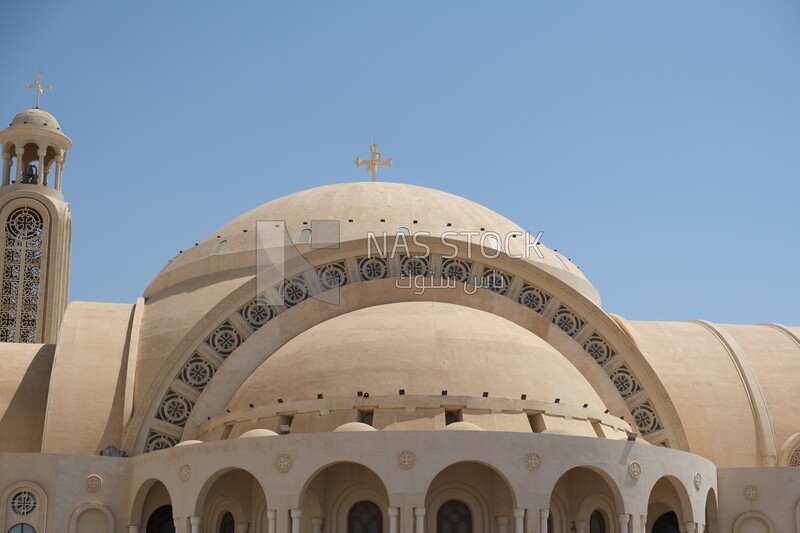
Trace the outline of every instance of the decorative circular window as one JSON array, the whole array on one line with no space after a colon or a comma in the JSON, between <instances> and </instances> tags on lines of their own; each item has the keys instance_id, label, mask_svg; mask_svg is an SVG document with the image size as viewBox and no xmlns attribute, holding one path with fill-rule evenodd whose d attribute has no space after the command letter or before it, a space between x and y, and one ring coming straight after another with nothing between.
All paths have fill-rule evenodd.
<instances>
[{"instance_id":1,"label":"decorative circular window","mask_svg":"<svg viewBox=\"0 0 800 533\"><path fill-rule=\"evenodd\" d=\"M28 240L41 236L43 225L42 216L32 208L23 207L13 211L8 218L7 225L7 232L9 236L17 240Z\"/></svg>"},{"instance_id":2,"label":"decorative circular window","mask_svg":"<svg viewBox=\"0 0 800 533\"><path fill-rule=\"evenodd\" d=\"M11 501L11 507L14 513L20 516L27 516L35 511L37 504L37 500L35 494L27 490L23 490L14 495Z\"/></svg>"}]
</instances>

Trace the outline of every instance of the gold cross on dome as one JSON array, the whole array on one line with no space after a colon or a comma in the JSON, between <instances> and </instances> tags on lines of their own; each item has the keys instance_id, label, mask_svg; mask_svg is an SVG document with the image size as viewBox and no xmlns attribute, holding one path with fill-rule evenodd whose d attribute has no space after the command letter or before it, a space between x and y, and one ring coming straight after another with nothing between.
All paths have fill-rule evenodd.
<instances>
[{"instance_id":1,"label":"gold cross on dome","mask_svg":"<svg viewBox=\"0 0 800 533\"><path fill-rule=\"evenodd\" d=\"M371 174L373 182L377 181L377 168L381 166L387 169L391 169L393 165L391 158L385 161L381 161L381 156L377 144L373 144L369 147L371 154L371 160L363 160L360 156L356 158L355 163L356 166L366 166L369 173Z\"/></svg>"},{"instance_id":2,"label":"gold cross on dome","mask_svg":"<svg viewBox=\"0 0 800 533\"><path fill-rule=\"evenodd\" d=\"M52 85L42 85L40 81L44 78L42 73L37 73L35 79L34 83L29 83L25 85L26 89L36 89L36 108L39 109L40 107L40 98L44 91L52 91Z\"/></svg>"}]
</instances>

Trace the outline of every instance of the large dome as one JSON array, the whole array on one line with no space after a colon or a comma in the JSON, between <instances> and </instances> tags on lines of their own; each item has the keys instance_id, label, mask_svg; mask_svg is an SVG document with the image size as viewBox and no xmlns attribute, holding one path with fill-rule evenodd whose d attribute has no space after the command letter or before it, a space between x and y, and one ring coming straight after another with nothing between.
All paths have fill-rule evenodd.
<instances>
[{"instance_id":1,"label":"large dome","mask_svg":"<svg viewBox=\"0 0 800 533\"><path fill-rule=\"evenodd\" d=\"M202 243L176 256L146 290L146 296L181 281L211 273L214 267L208 259L212 254L231 259L238 254L248 255L253 262L256 243L255 233L258 221L284 221L290 238L296 243L301 231L310 227L311 221L339 221L340 242L365 241L369 235L396 234L403 228L411 234L429 235L438 240L446 231L450 242L478 241L483 233L494 232L501 236L501 244L509 243L509 250L503 250L513 256L521 257L564 282L599 305L599 294L579 269L567 258L543 246L539 246L543 258L526 248L523 238L503 239L505 235L522 232L526 229L487 208L467 199L438 190L412 185L383 182L355 182L318 187L282 197L262 205L238 217L215 232ZM245 266L242 261L216 261L212 263ZM531 240L537 233L531 230ZM217 246L224 240L224 247Z\"/></svg>"},{"instance_id":2,"label":"large dome","mask_svg":"<svg viewBox=\"0 0 800 533\"><path fill-rule=\"evenodd\" d=\"M485 390L493 398L520 398L523 393L531 400L550 402L559 397L563 404L577 406L588 404L592 410L600 412L606 408L596 392L575 367L551 346L533 333L503 318L481 311L452 304L428 302L404 302L365 308L331 319L300 334L269 357L241 386L228 405L231 411L247 409L250 404L262 405L273 404L280 398L288 402L315 399L320 392L325 398L354 397L357 391L367 391L373 396L392 396L404 388L406 395L439 395L445 389L450 396L480 397Z\"/></svg>"}]
</instances>

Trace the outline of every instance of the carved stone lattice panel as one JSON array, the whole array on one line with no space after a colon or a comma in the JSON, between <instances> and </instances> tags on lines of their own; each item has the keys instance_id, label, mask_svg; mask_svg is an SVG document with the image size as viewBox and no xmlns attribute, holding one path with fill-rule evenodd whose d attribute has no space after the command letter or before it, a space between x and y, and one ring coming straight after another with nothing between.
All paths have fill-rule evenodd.
<instances>
[{"instance_id":1,"label":"carved stone lattice panel","mask_svg":"<svg viewBox=\"0 0 800 533\"><path fill-rule=\"evenodd\" d=\"M184 426L193 408L194 404L191 400L175 392L170 390L159 408L156 418L177 426Z\"/></svg>"},{"instance_id":2,"label":"carved stone lattice panel","mask_svg":"<svg viewBox=\"0 0 800 533\"><path fill-rule=\"evenodd\" d=\"M36 342L36 335L40 302L41 283L43 279L42 248L44 236L44 225L42 217L36 210L28 207L21 207L11 212L5 224L5 237L3 255L4 262L0 292L0 342L14 342L31 343Z\"/></svg>"},{"instance_id":3,"label":"carved stone lattice panel","mask_svg":"<svg viewBox=\"0 0 800 533\"><path fill-rule=\"evenodd\" d=\"M229 321L225 322L215 329L215 330L205 341L211 348L224 358L231 354L243 341L241 334L237 331Z\"/></svg>"},{"instance_id":4,"label":"carved stone lattice panel","mask_svg":"<svg viewBox=\"0 0 800 533\"><path fill-rule=\"evenodd\" d=\"M566 307L562 306L554 315L552 321L558 328L571 337L574 337L583 326L584 324L583 320L578 317L573 311Z\"/></svg>"},{"instance_id":5,"label":"carved stone lattice panel","mask_svg":"<svg viewBox=\"0 0 800 533\"><path fill-rule=\"evenodd\" d=\"M501 271L493 269L485 269L481 276L481 287L486 288L502 295L506 295L510 287L512 281L510 276Z\"/></svg>"},{"instance_id":6,"label":"carved stone lattice panel","mask_svg":"<svg viewBox=\"0 0 800 533\"><path fill-rule=\"evenodd\" d=\"M428 257L404 256L400 260L400 268L402 276L407 277L428 276L430 267Z\"/></svg>"},{"instance_id":7,"label":"carved stone lattice panel","mask_svg":"<svg viewBox=\"0 0 800 533\"><path fill-rule=\"evenodd\" d=\"M662 429L654 410L648 402L646 402L632 409L632 415L636 426L643 435L647 435L653 433Z\"/></svg>"},{"instance_id":8,"label":"carved stone lattice panel","mask_svg":"<svg viewBox=\"0 0 800 533\"><path fill-rule=\"evenodd\" d=\"M441 272L442 278L452 280L459 282L465 283L469 280L472 267L471 263L458 259L452 258L454 259L447 259L442 262L442 270Z\"/></svg>"},{"instance_id":9,"label":"carved stone lattice panel","mask_svg":"<svg viewBox=\"0 0 800 533\"><path fill-rule=\"evenodd\" d=\"M323 290L330 290L339 287L345 286L348 282L347 268L344 262L339 262L326 265L317 269L319 282Z\"/></svg>"},{"instance_id":10,"label":"carved stone lattice panel","mask_svg":"<svg viewBox=\"0 0 800 533\"><path fill-rule=\"evenodd\" d=\"M150 452L173 447L177 444L178 440L177 438L151 430L149 433L145 446L145 452Z\"/></svg>"},{"instance_id":11,"label":"carved stone lattice panel","mask_svg":"<svg viewBox=\"0 0 800 533\"><path fill-rule=\"evenodd\" d=\"M272 306L268 305L266 299L262 297L258 297L239 309L239 313L242 317L253 330L257 330L273 318L277 314L276 309Z\"/></svg>"},{"instance_id":12,"label":"carved stone lattice panel","mask_svg":"<svg viewBox=\"0 0 800 533\"><path fill-rule=\"evenodd\" d=\"M538 313L542 313L551 297L550 295L533 286L526 284L524 284L518 295L517 302Z\"/></svg>"},{"instance_id":13,"label":"carved stone lattice panel","mask_svg":"<svg viewBox=\"0 0 800 533\"><path fill-rule=\"evenodd\" d=\"M632 374L624 365L613 371L609 376L623 399L626 399L640 391L641 387Z\"/></svg>"},{"instance_id":14,"label":"carved stone lattice panel","mask_svg":"<svg viewBox=\"0 0 800 533\"><path fill-rule=\"evenodd\" d=\"M366 257L359 260L359 270L362 280L367 281L387 278L389 270L387 262L384 258L378 257Z\"/></svg>"},{"instance_id":15,"label":"carved stone lattice panel","mask_svg":"<svg viewBox=\"0 0 800 533\"><path fill-rule=\"evenodd\" d=\"M602 337L595 333L588 338L583 345L584 350L600 365L603 365L616 355L616 354L607 342Z\"/></svg>"},{"instance_id":16,"label":"carved stone lattice panel","mask_svg":"<svg viewBox=\"0 0 800 533\"><path fill-rule=\"evenodd\" d=\"M308 298L310 294L310 291L307 283L300 275L291 279L287 280L281 285L280 294L283 299L284 303L287 307L292 307L300 303Z\"/></svg>"}]
</instances>

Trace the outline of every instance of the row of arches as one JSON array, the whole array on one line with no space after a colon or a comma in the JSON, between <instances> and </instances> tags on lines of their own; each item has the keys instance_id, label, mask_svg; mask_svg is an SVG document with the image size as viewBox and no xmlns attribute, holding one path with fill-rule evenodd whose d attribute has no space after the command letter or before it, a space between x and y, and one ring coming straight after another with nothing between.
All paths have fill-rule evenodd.
<instances>
[{"instance_id":1,"label":"row of arches","mask_svg":"<svg viewBox=\"0 0 800 533\"><path fill-rule=\"evenodd\" d=\"M53 187L57 190L61 190L61 176L65 158L65 150L53 144L42 145L33 141L15 144L12 140L4 145L3 152L2 185L8 185L13 182L28 184L39 184ZM53 167L55 165L55 179L50 179Z\"/></svg>"},{"instance_id":2,"label":"row of arches","mask_svg":"<svg viewBox=\"0 0 800 533\"><path fill-rule=\"evenodd\" d=\"M708 489L704 521L695 524L688 495L678 480L669 476L661 478L651 489L646 515L620 514L620 492L600 473L589 467L575 467L561 477L551 493L549 509L521 509L508 482L490 466L475 462L456 463L439 472L418 497L406 494L390 497L384 483L374 471L358 463L344 462L326 466L306 483L299 500L278 496L268 502L261 484L251 473L238 468L221 471L207 480L191 509L192 517L173 513L173 496L161 481L150 480L141 487L131 510L130 525L139 527L138 533L171 533L176 523L192 533L271 532L277 530L306 533L397 533L400 529L422 533L520 533L526 531L545 533L626 533L630 532L671 533L681 530L712 533L718 531L716 491Z\"/></svg>"}]
</instances>

